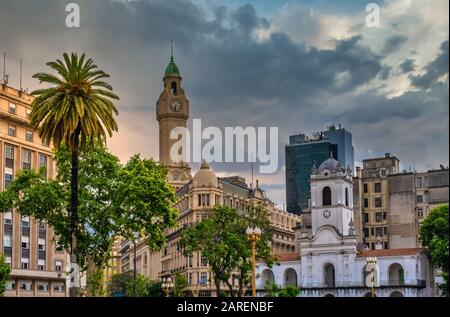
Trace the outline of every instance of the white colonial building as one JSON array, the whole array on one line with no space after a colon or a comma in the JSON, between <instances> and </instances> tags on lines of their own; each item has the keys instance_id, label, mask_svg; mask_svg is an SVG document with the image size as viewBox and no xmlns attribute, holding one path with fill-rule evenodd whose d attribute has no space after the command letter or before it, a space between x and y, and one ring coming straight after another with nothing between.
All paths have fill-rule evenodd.
<instances>
[{"instance_id":1,"label":"white colonial building","mask_svg":"<svg viewBox=\"0 0 450 317\"><path fill-rule=\"evenodd\" d=\"M372 295L371 289L365 280L375 280L375 296L383 297L387 296L396 297L405 296L412 297L433 296L433 272L429 259L424 250L420 248L398 249L383 249L379 242L375 250L369 250L358 245L353 222L353 197L352 178L349 170L344 168L337 160L330 158L321 164L317 170L314 166L311 177L311 205L310 224L304 219L301 225L295 228L298 254L282 255L278 257L279 264L270 268L262 262L257 265L257 287L259 296L264 296L266 285L274 283L282 287L293 285L299 287L301 296L351 296L355 297ZM376 258L376 263L374 271L365 269L368 259Z\"/></svg>"}]
</instances>

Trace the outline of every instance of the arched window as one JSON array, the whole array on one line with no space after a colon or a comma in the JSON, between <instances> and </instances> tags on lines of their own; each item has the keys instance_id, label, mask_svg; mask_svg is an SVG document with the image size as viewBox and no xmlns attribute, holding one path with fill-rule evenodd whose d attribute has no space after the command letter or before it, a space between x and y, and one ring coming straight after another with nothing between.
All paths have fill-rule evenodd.
<instances>
[{"instance_id":1,"label":"arched window","mask_svg":"<svg viewBox=\"0 0 450 317\"><path fill-rule=\"evenodd\" d=\"M345 206L349 206L349 198L348 189L346 186L345 191Z\"/></svg>"},{"instance_id":2,"label":"arched window","mask_svg":"<svg viewBox=\"0 0 450 317\"><path fill-rule=\"evenodd\" d=\"M177 94L177 84L176 82L172 82L171 85L171 93L176 94Z\"/></svg>"},{"instance_id":3,"label":"arched window","mask_svg":"<svg viewBox=\"0 0 450 317\"><path fill-rule=\"evenodd\" d=\"M335 270L334 265L333 265L329 263L324 266L324 275L325 287L335 287Z\"/></svg>"},{"instance_id":4,"label":"arched window","mask_svg":"<svg viewBox=\"0 0 450 317\"><path fill-rule=\"evenodd\" d=\"M297 275L296 271L292 268L289 268L284 271L284 285L285 287L289 285L295 286L296 288L297 284Z\"/></svg>"},{"instance_id":5,"label":"arched window","mask_svg":"<svg viewBox=\"0 0 450 317\"><path fill-rule=\"evenodd\" d=\"M323 204L321 205L326 206L330 206L332 201L331 196L331 191L330 187L326 186L328 187L324 187L322 192Z\"/></svg>"},{"instance_id":6,"label":"arched window","mask_svg":"<svg viewBox=\"0 0 450 317\"><path fill-rule=\"evenodd\" d=\"M389 266L388 272L389 276L389 284L394 286L403 285L404 283L404 272L403 268L400 264L396 263L394 263Z\"/></svg>"}]
</instances>

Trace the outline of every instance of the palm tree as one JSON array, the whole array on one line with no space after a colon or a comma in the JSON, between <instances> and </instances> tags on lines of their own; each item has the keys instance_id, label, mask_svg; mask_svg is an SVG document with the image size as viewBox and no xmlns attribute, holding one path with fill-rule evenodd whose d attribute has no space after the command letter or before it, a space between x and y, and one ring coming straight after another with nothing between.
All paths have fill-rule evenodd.
<instances>
[{"instance_id":1,"label":"palm tree","mask_svg":"<svg viewBox=\"0 0 450 317\"><path fill-rule=\"evenodd\" d=\"M77 291L75 281L78 281L77 248L78 218L78 164L79 152L84 150L95 141L106 142L106 135L112 136L112 132L118 130L117 124L114 117L118 112L111 99L119 99L112 91L112 87L102 79L110 76L97 68L92 59L86 59L84 52L79 58L75 52L70 55L63 53L64 62L59 60L46 63L49 67L56 71L58 75L46 73L37 73L32 77L38 79L42 83L51 84L48 88L33 91L32 94L37 96L32 105L32 111L30 115L30 123L38 132L41 139L49 145L51 141L57 150L63 143L71 152L71 196L70 207L71 229L71 239L70 248L72 269L71 284L71 296L76 296Z\"/></svg>"}]
</instances>

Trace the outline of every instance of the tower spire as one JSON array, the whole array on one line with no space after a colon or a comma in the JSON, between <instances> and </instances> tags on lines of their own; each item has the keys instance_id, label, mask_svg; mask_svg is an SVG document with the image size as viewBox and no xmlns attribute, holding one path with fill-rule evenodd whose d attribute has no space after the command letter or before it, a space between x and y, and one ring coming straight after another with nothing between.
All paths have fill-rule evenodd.
<instances>
[{"instance_id":1,"label":"tower spire","mask_svg":"<svg viewBox=\"0 0 450 317\"><path fill-rule=\"evenodd\" d=\"M173 63L174 62L173 51L173 39L171 39L171 57L170 61Z\"/></svg>"}]
</instances>

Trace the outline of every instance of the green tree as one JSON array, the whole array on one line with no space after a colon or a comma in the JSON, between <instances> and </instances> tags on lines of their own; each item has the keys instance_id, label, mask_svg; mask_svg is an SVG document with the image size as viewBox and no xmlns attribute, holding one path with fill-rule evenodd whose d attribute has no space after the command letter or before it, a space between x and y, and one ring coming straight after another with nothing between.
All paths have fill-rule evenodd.
<instances>
[{"instance_id":1,"label":"green tree","mask_svg":"<svg viewBox=\"0 0 450 317\"><path fill-rule=\"evenodd\" d=\"M267 282L267 283L265 286L265 290L267 294L266 296L269 297L278 297L282 289L275 283L271 283Z\"/></svg>"},{"instance_id":2,"label":"green tree","mask_svg":"<svg viewBox=\"0 0 450 317\"><path fill-rule=\"evenodd\" d=\"M130 275L131 278L127 280L125 287L125 292L126 296L131 297L147 297L149 296L150 280L143 275L138 273L136 276L136 293L134 290L134 279L132 275Z\"/></svg>"},{"instance_id":3,"label":"green tree","mask_svg":"<svg viewBox=\"0 0 450 317\"><path fill-rule=\"evenodd\" d=\"M116 274L112 276L107 290L108 296L113 296L117 294L119 294L125 296L126 294L126 286L128 281L133 278L132 273L133 272L126 272L124 273Z\"/></svg>"},{"instance_id":4,"label":"green tree","mask_svg":"<svg viewBox=\"0 0 450 317\"><path fill-rule=\"evenodd\" d=\"M3 254L0 254L0 296L4 296L3 295L6 289L6 285L8 281L11 270L9 265L6 261L6 259Z\"/></svg>"},{"instance_id":5,"label":"green tree","mask_svg":"<svg viewBox=\"0 0 450 317\"><path fill-rule=\"evenodd\" d=\"M439 286L442 291L444 296L449 296L449 212L448 205L442 205L433 209L423 222L420 231L420 239L423 246L427 248L431 257L431 260L435 268L442 270L442 275L445 283Z\"/></svg>"},{"instance_id":6,"label":"green tree","mask_svg":"<svg viewBox=\"0 0 450 317\"><path fill-rule=\"evenodd\" d=\"M299 295L300 291L300 289L292 285L289 285L279 291L278 296L279 297L296 297Z\"/></svg>"},{"instance_id":7,"label":"green tree","mask_svg":"<svg viewBox=\"0 0 450 317\"><path fill-rule=\"evenodd\" d=\"M77 255L79 227L79 218L78 211L79 199L78 192L79 186L78 182L79 160L80 151L82 151L95 140L104 142L107 135L112 136L112 132L118 129L114 116L119 113L111 100L119 99L112 91L112 87L102 79L110 76L97 68L92 59L86 59L85 53L78 57L77 53L68 54L64 52L63 57L64 61L57 60L46 64L59 74L37 73L32 76L42 82L52 86L31 92L38 97L33 102L30 117L31 126L38 131L40 138L48 143L52 142L56 150L64 143L71 151L70 192L70 229L71 233L70 246L72 268L73 272L71 288L71 295L76 296L78 291L75 282L79 277Z\"/></svg>"},{"instance_id":8,"label":"green tree","mask_svg":"<svg viewBox=\"0 0 450 317\"><path fill-rule=\"evenodd\" d=\"M108 151L105 146L99 144L81 153L79 175L80 187L79 222L77 256L81 268L84 272L91 261L99 271L103 270L107 262L114 239L119 235L131 240L137 231L147 238L147 243L153 251L165 243L164 228L174 226L178 212L172 207L175 197L174 191L165 180L166 169L153 161L140 159L138 155L132 157L128 163L122 166L117 158ZM71 218L66 211L70 205L70 186L71 152L62 147L55 154L58 171L58 175L55 180L47 180L39 171L31 170L18 172L15 179L5 191L0 193L0 211L4 212L13 207L21 214L32 216L39 220L45 220L52 227L59 242L66 250L70 250L71 230ZM96 282L90 286L101 285Z\"/></svg>"},{"instance_id":9,"label":"green tree","mask_svg":"<svg viewBox=\"0 0 450 317\"><path fill-rule=\"evenodd\" d=\"M164 293L162 289L162 282L160 281L150 281L148 295L150 297L164 297Z\"/></svg>"},{"instance_id":10,"label":"green tree","mask_svg":"<svg viewBox=\"0 0 450 317\"><path fill-rule=\"evenodd\" d=\"M216 290L216 294L221 294L221 284L224 283L229 287L231 296L234 296L233 287L229 280L232 275L239 271L240 290L238 296L242 295L243 285L249 281L248 274L251 269L250 263L251 251L250 244L245 233L247 226L260 226L263 232L261 239L257 244L257 252L259 257L265 259L269 265L274 261L270 253L271 230L264 219L267 214L265 212L263 218L259 218L263 212L263 208L249 208L244 212L239 212L235 209L224 206L216 206L208 215L207 219L202 220L200 223L183 231L181 239L179 243L183 250L184 256L192 256L194 252L200 252L202 257L208 264L212 272Z\"/></svg>"},{"instance_id":11,"label":"green tree","mask_svg":"<svg viewBox=\"0 0 450 317\"><path fill-rule=\"evenodd\" d=\"M188 281L185 275L181 274L180 272L176 272L175 274L174 283L173 293L173 297L184 297L184 291L188 285Z\"/></svg>"}]
</instances>

